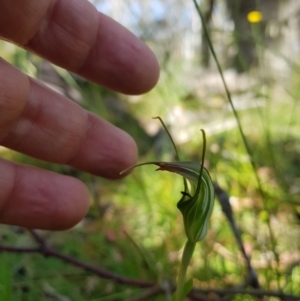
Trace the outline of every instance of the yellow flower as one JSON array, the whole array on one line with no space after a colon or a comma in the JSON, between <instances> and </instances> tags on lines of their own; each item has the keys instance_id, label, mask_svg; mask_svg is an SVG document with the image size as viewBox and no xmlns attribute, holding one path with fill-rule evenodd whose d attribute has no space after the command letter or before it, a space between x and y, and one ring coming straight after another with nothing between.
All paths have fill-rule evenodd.
<instances>
[{"instance_id":1,"label":"yellow flower","mask_svg":"<svg viewBox=\"0 0 300 301\"><path fill-rule=\"evenodd\" d=\"M250 23L257 23L261 21L263 17L261 12L259 11L252 11L248 13L247 18Z\"/></svg>"}]
</instances>

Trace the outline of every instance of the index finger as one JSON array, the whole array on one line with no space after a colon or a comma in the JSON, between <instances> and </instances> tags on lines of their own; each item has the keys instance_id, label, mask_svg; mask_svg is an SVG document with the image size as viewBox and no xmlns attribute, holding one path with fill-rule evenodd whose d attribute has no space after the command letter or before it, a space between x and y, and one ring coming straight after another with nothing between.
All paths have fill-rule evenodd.
<instances>
[{"instance_id":1,"label":"index finger","mask_svg":"<svg viewBox=\"0 0 300 301\"><path fill-rule=\"evenodd\" d=\"M85 0L0 0L0 37L21 46L58 65L110 89L127 94L140 94L148 91L156 84L159 72L158 62L151 50L130 32L119 24L108 17L98 12L92 4Z\"/></svg>"}]
</instances>

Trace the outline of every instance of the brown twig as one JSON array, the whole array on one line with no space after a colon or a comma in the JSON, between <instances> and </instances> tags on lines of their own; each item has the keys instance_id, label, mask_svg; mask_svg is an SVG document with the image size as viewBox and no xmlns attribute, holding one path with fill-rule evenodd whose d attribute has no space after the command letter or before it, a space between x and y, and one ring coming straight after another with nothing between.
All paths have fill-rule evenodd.
<instances>
[{"instance_id":1,"label":"brown twig","mask_svg":"<svg viewBox=\"0 0 300 301\"><path fill-rule=\"evenodd\" d=\"M260 287L256 271L254 269L251 264L251 261L245 250L241 236L241 233L235 221L228 194L216 183L214 183L214 188L217 199L218 199L221 206L223 212L227 219L229 223L240 250L245 260L247 267L248 272L248 276L247 283L252 287L256 289L260 288Z\"/></svg>"},{"instance_id":2,"label":"brown twig","mask_svg":"<svg viewBox=\"0 0 300 301\"><path fill-rule=\"evenodd\" d=\"M145 287L151 287L155 285L155 283L147 281L136 279L129 278L119 275L98 267L96 267L87 263L76 259L76 258L66 255L55 250L48 246L45 240L34 230L30 229L29 231L39 246L38 248L23 248L0 246L0 251L19 252L25 252L30 251L28 252L34 253L32 252L38 253L46 257L52 257L57 258L67 263L71 264L80 268L83 270L90 272L102 278L111 280L117 283L132 286L144 288Z\"/></svg>"},{"instance_id":3,"label":"brown twig","mask_svg":"<svg viewBox=\"0 0 300 301\"><path fill-rule=\"evenodd\" d=\"M136 301L149 300L149 298L154 297L161 294L163 292L162 288L158 285L156 285L154 286L144 290L142 293L134 297L129 297L131 298L124 300L127 301Z\"/></svg>"},{"instance_id":4,"label":"brown twig","mask_svg":"<svg viewBox=\"0 0 300 301\"><path fill-rule=\"evenodd\" d=\"M39 248L27 247L14 247L10 246L0 245L0 252L15 253L39 253L40 251L40 249Z\"/></svg>"},{"instance_id":5,"label":"brown twig","mask_svg":"<svg viewBox=\"0 0 300 301\"><path fill-rule=\"evenodd\" d=\"M281 292L277 291L272 291L257 289L235 288L228 288L218 289L214 288L208 289L202 289L194 288L190 294L192 298L195 297L200 296L204 294L209 294L211 293L216 294L220 296L224 296L230 294L235 295L237 294L257 296L276 297L286 301L298 301L300 300L300 296L297 296L289 294L285 294Z\"/></svg>"},{"instance_id":6,"label":"brown twig","mask_svg":"<svg viewBox=\"0 0 300 301\"><path fill-rule=\"evenodd\" d=\"M163 286L157 283L143 280L124 277L101 268L93 266L84 262L80 261L75 258L56 251L48 246L47 242L34 230L29 230L32 236L37 243L39 247L17 247L0 245L0 252L17 253L38 253L47 257L53 257L78 267L79 268L94 274L101 278L108 279L120 284L142 288L148 288L133 300L143 300L143 297L148 298L162 293L166 291ZM217 300L221 300L225 296L239 294L257 296L277 297L285 301L299 301L300 297L294 295L286 294L276 291L271 291L258 289L252 290L244 288L237 287L233 288L228 288L218 289L214 288L208 289L193 288L188 296L193 300L198 301L205 301L210 300L209 294L219 295ZM168 292L174 291L175 287L172 283L169 283L168 288Z\"/></svg>"}]
</instances>

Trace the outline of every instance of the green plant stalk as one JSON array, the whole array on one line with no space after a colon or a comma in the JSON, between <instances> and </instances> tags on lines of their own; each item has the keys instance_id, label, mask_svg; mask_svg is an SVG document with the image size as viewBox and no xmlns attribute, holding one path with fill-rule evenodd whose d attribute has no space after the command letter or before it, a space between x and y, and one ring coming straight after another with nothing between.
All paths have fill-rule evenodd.
<instances>
[{"instance_id":1,"label":"green plant stalk","mask_svg":"<svg viewBox=\"0 0 300 301\"><path fill-rule=\"evenodd\" d=\"M247 141L246 136L243 131L239 116L234 106L231 96L230 92L226 83L222 69L216 54L211 40L206 26L205 21L200 8L196 0L193 0L196 9L201 21L206 39L207 39L208 45L215 62L223 84L225 91L226 95L232 110L237 123L240 134L244 145L249 158L258 187L258 189L262 198L262 202L264 210L268 211L267 207L265 202L266 196L257 172L256 164L253 158L251 149ZM267 223L270 237L270 241L272 246L272 251L276 258L280 258L276 250L276 242L273 231L270 224L269 219ZM277 288L280 290L280 286Z\"/></svg>"},{"instance_id":2,"label":"green plant stalk","mask_svg":"<svg viewBox=\"0 0 300 301\"><path fill-rule=\"evenodd\" d=\"M261 183L256 170L256 165L254 161L253 160L252 153L243 130L239 116L235 107L232 100L231 95L227 86L222 69L216 54L211 40L206 26L205 21L199 6L196 0L193 0L195 6L199 16L201 20L201 24L202 24L206 39L207 39L208 45L215 62L222 81L225 91L228 100L237 123L240 134L251 163L258 186L260 192L263 197L264 193L261 186Z\"/></svg>"},{"instance_id":3,"label":"green plant stalk","mask_svg":"<svg viewBox=\"0 0 300 301\"><path fill-rule=\"evenodd\" d=\"M272 147L271 140L271 133L269 125L269 113L268 115L269 110L267 109L263 117L262 111L258 110L258 111L262 119L265 120L264 126L263 126L266 143L269 149L270 157L273 167L275 171L276 175L281 175L280 171L279 171L274 152L274 148ZM258 54L260 68L264 73L262 74L262 78L265 78L265 70L263 54L263 46L264 48L263 40L261 36L260 23L256 24L251 24L251 29L255 44L256 48L257 56ZM280 279L279 268L280 270L280 262L279 255L276 250L276 243L275 238L272 238L273 232L269 220L268 221L268 227L272 242L272 250L274 254L277 267L275 270L277 285L278 289L281 290ZM280 176L280 181L286 186L285 177ZM269 267L272 268L272 265L269 259L268 261ZM271 105L269 100L267 108ZM270 100L270 97L266 98Z\"/></svg>"},{"instance_id":4,"label":"green plant stalk","mask_svg":"<svg viewBox=\"0 0 300 301\"><path fill-rule=\"evenodd\" d=\"M178 276L177 283L177 288L175 294L175 301L183 301L185 297L184 295L183 297L183 290L185 282L187 269L189 265L191 259L196 245L196 243L191 242L188 240L185 245L182 257Z\"/></svg>"},{"instance_id":5,"label":"green plant stalk","mask_svg":"<svg viewBox=\"0 0 300 301\"><path fill-rule=\"evenodd\" d=\"M178 279L177 280L177 289L172 297L172 301L183 301L185 297L191 289L192 281L186 281L186 273L195 248L196 242L201 241L206 236L208 228L208 223L212 212L214 201L214 188L209 174L204 165L204 161L206 149L206 137L205 132L202 128L201 130L203 138L202 159L201 164L187 161L183 162L180 161L178 152L175 144L165 125L160 117L154 117L159 120L166 131L174 147L178 161L172 162L152 161L138 164L127 169L121 172L122 173L139 166L151 164L157 165L159 168L156 170L167 171L181 175L183 177L184 187L181 198L177 204L177 208L181 211L183 218L185 232L188 239L184 247L184 251L182 256ZM191 185L191 190L190 192L186 181L189 181Z\"/></svg>"}]
</instances>

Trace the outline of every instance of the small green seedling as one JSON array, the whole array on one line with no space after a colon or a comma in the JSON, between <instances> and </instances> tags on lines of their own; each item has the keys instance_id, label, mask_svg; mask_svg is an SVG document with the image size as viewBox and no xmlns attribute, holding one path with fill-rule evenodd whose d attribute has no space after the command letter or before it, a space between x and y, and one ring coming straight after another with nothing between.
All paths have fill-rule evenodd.
<instances>
[{"instance_id":1,"label":"small green seedling","mask_svg":"<svg viewBox=\"0 0 300 301\"><path fill-rule=\"evenodd\" d=\"M160 117L155 117L155 119L159 119L162 125L168 134L173 145L177 156L178 162L166 162L154 161L138 164L122 172L122 173L139 166L153 164L158 166L158 170L167 171L181 175L183 177L184 187L184 191L181 192L182 196L176 205L183 215L184 227L187 239L181 261L181 264L177 281L177 289L171 300L174 301L183 301L185 297L192 287L192 280L186 281L186 272L197 242L203 239L207 233L209 220L213 209L214 201L214 190L212 181L208 172L204 166L204 162L206 147L206 138L204 130L201 130L203 137L202 164L194 162L180 162L178 152L175 144L168 130ZM190 185L186 182L188 181Z\"/></svg>"}]
</instances>

